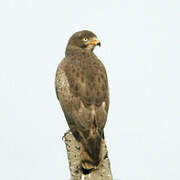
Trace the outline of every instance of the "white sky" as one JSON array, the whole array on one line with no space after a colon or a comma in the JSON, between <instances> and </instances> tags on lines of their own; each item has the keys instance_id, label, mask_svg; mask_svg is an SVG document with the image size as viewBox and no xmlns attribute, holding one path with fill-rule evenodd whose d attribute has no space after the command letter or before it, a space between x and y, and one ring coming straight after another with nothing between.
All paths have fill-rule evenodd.
<instances>
[{"instance_id":1,"label":"white sky","mask_svg":"<svg viewBox=\"0 0 180 180\"><path fill-rule=\"evenodd\" d=\"M79 0L74 1L46 0L0 0L0 7L0 137L0 180L57 180L70 178L67 156L64 142L60 139L68 129L66 122L55 93L54 84L55 74L57 66L63 57L66 45L69 38L74 32L85 29L93 31L101 41L103 47L95 49L95 52L105 65L108 73L111 95L111 104L107 123L105 129L105 135L114 179L127 180L180 180L180 174L180 46L180 0L110 0L93 0L89 1Z\"/></svg>"}]
</instances>

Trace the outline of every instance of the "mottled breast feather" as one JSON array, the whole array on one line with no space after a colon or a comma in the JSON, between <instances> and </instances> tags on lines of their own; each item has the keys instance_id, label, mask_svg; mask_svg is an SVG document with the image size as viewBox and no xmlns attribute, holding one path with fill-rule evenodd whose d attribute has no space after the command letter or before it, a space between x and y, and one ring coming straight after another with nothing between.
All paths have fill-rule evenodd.
<instances>
[{"instance_id":1,"label":"mottled breast feather","mask_svg":"<svg viewBox=\"0 0 180 180\"><path fill-rule=\"evenodd\" d=\"M104 66L101 62L95 55L94 53L86 52L84 51L80 52L80 50L73 53L69 54L66 60L65 72L69 82L70 86L70 91L76 96L80 96L83 103L86 107L90 106L90 105L94 104L97 106L101 106L103 101L107 101L108 95L108 84L106 72Z\"/></svg>"}]
</instances>

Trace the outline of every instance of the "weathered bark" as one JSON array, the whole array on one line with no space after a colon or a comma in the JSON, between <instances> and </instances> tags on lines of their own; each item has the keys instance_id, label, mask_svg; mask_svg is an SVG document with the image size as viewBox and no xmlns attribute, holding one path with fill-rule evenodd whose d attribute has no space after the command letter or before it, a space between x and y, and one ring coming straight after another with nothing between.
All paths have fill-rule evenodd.
<instances>
[{"instance_id":1,"label":"weathered bark","mask_svg":"<svg viewBox=\"0 0 180 180\"><path fill-rule=\"evenodd\" d=\"M100 164L97 169L93 171L88 174L84 174L81 168L80 152L80 148L79 144L75 139L74 137L70 131L68 131L64 136L67 152L68 155L69 165L71 176L71 180L113 180L110 165L110 161L109 161L107 148L104 140L102 143L102 153L104 158L103 160Z\"/></svg>"}]
</instances>

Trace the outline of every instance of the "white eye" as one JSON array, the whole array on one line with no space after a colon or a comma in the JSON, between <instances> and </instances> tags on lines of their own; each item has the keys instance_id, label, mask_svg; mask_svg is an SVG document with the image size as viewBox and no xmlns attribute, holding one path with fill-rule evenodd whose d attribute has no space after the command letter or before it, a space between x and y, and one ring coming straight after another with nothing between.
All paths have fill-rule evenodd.
<instances>
[{"instance_id":1,"label":"white eye","mask_svg":"<svg viewBox=\"0 0 180 180\"><path fill-rule=\"evenodd\" d=\"M84 37L86 38L83 38L83 41L86 41L84 42L88 41L88 38Z\"/></svg>"}]
</instances>

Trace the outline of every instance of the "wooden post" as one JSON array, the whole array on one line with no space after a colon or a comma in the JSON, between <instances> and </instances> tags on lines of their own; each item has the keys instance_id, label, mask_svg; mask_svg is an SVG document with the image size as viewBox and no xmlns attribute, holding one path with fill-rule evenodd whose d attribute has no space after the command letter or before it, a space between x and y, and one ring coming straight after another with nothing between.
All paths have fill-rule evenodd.
<instances>
[{"instance_id":1,"label":"wooden post","mask_svg":"<svg viewBox=\"0 0 180 180\"><path fill-rule=\"evenodd\" d=\"M82 171L81 167L80 152L80 148L79 144L74 137L70 131L68 131L64 136L67 152L68 155L69 165L71 176L71 180L113 180L110 165L110 161L109 161L107 148L105 142L104 140L102 144L103 144L102 151L104 159L100 164L96 170L92 171L88 174Z\"/></svg>"}]
</instances>

